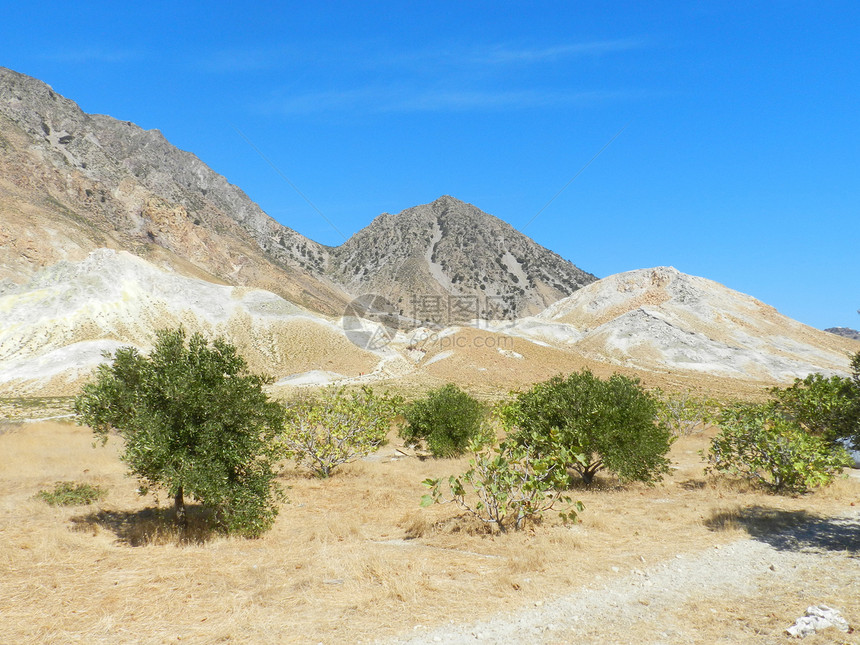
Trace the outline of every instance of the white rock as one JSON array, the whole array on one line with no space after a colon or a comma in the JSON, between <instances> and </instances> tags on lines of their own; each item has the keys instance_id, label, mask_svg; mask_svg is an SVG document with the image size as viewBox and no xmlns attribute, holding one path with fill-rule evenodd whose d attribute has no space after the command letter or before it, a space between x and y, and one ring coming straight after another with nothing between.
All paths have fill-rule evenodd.
<instances>
[{"instance_id":1,"label":"white rock","mask_svg":"<svg viewBox=\"0 0 860 645\"><path fill-rule=\"evenodd\" d=\"M796 620L795 624L787 628L786 631L789 635L800 638L804 637L830 627L834 627L844 632L848 632L850 628L846 620L840 615L839 611L824 605L817 606L811 606L807 608L806 615Z\"/></svg>"}]
</instances>

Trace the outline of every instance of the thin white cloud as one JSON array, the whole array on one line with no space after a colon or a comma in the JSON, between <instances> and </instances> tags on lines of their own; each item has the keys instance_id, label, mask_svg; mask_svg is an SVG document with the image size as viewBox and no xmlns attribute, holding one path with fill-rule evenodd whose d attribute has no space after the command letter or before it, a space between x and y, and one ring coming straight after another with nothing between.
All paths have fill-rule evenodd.
<instances>
[{"instance_id":1,"label":"thin white cloud","mask_svg":"<svg viewBox=\"0 0 860 645\"><path fill-rule=\"evenodd\" d=\"M263 102L257 106L257 111L265 114L289 116L328 112L345 111L356 113L382 113L447 112L522 109L559 106L586 105L643 97L642 92L610 91L577 91L530 89L517 90L427 89L416 91L404 87L393 88L367 87L342 91L311 92Z\"/></svg>"},{"instance_id":2,"label":"thin white cloud","mask_svg":"<svg viewBox=\"0 0 860 645\"><path fill-rule=\"evenodd\" d=\"M44 54L44 58L61 63L76 64L107 63L111 64L142 60L145 56L143 52L131 50L113 49L98 47L86 47L75 49L64 49Z\"/></svg>"},{"instance_id":3,"label":"thin white cloud","mask_svg":"<svg viewBox=\"0 0 860 645\"><path fill-rule=\"evenodd\" d=\"M571 87L567 80L562 87L533 87L531 68L543 65L563 64L575 69L581 58L627 52L649 46L644 39L616 39L535 46L500 44L486 46L462 44L394 52L379 43L344 43L315 52L292 48L262 48L224 51L209 58L204 68L212 71L231 72L266 70L299 65L302 71L296 78L313 80L314 88L297 84L276 97L257 103L253 109L259 113L285 116L339 112L361 114L506 110L594 104L645 97L643 91L582 91Z\"/></svg>"},{"instance_id":4,"label":"thin white cloud","mask_svg":"<svg viewBox=\"0 0 860 645\"><path fill-rule=\"evenodd\" d=\"M526 64L553 61L566 58L602 55L640 49L645 46L645 41L641 39L620 39L618 40L594 41L578 43L561 44L547 47L521 48L500 45L487 48L473 53L473 60L478 63L497 64L507 64L511 63Z\"/></svg>"},{"instance_id":5,"label":"thin white cloud","mask_svg":"<svg viewBox=\"0 0 860 645\"><path fill-rule=\"evenodd\" d=\"M305 49L292 46L281 46L234 48L211 52L193 63L200 70L215 73L235 73L264 71L282 69L298 64L308 64L321 68L386 69L405 69L410 70L433 69L440 65L479 69L492 66L540 64L579 57L598 56L640 49L648 45L644 38L566 43L534 47L505 44L470 45L471 46L437 44L431 48L392 50L383 43L374 41L337 43Z\"/></svg>"}]
</instances>

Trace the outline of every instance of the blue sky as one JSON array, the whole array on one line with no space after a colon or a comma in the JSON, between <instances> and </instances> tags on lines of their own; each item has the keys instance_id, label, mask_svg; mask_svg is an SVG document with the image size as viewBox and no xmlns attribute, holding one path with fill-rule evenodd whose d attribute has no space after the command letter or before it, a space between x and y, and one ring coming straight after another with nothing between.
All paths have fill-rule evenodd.
<instances>
[{"instance_id":1,"label":"blue sky","mask_svg":"<svg viewBox=\"0 0 860 645\"><path fill-rule=\"evenodd\" d=\"M860 22L860 3L791 1L750 3L710 2L401 2L259 3L7 3L0 29L0 65L40 78L86 110L160 129L172 143L195 154L246 192L277 220L320 242L335 246L383 212L396 212L449 193L513 224L540 243L600 277L636 268L669 265L745 292L814 327L860 326ZM611 144L548 205L544 207L610 140ZM295 191L286 176L325 217Z\"/></svg>"}]
</instances>

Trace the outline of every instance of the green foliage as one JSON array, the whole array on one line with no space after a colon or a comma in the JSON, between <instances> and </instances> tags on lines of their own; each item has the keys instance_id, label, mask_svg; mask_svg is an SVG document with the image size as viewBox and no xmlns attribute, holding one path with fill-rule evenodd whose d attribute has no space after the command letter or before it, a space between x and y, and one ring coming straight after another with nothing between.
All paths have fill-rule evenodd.
<instances>
[{"instance_id":1,"label":"green foliage","mask_svg":"<svg viewBox=\"0 0 860 645\"><path fill-rule=\"evenodd\" d=\"M857 390L860 390L860 350L852 358L851 366L852 368L852 374L851 378L854 386Z\"/></svg>"},{"instance_id":2,"label":"green foliage","mask_svg":"<svg viewBox=\"0 0 860 645\"><path fill-rule=\"evenodd\" d=\"M447 488L451 498L446 500L442 479L428 479L423 482L431 491L422 497L421 505L425 507L435 503L453 502L483 522L504 533L511 529L520 530L527 520L540 520L544 513L559 505L564 506L559 514L564 522L576 521L577 512L583 510L583 505L560 492L567 485L567 474L557 460L539 456L528 447L511 443L504 443L496 449L480 451L470 462L470 468L462 475L448 477ZM574 460L575 456L564 454L565 459Z\"/></svg>"},{"instance_id":3,"label":"green foliage","mask_svg":"<svg viewBox=\"0 0 860 645\"><path fill-rule=\"evenodd\" d=\"M852 372L851 380L853 391L853 403L852 407L855 424L852 432L843 437L849 441L854 449L860 451L860 350L852 358L852 364L851 362Z\"/></svg>"},{"instance_id":4,"label":"green foliage","mask_svg":"<svg viewBox=\"0 0 860 645\"><path fill-rule=\"evenodd\" d=\"M857 413L857 407L860 397L851 379L837 376L825 377L820 374L811 374L803 379L796 379L793 385L787 388L773 388L769 390L775 401L776 409L783 412L794 420L810 433L832 442L838 439L856 436L860 430L860 418Z\"/></svg>"},{"instance_id":5,"label":"green foliage","mask_svg":"<svg viewBox=\"0 0 860 645\"><path fill-rule=\"evenodd\" d=\"M689 435L704 429L705 425L713 421L720 404L711 398L696 396L690 391L668 393L657 388L651 392L657 403L657 419L677 437Z\"/></svg>"},{"instance_id":6,"label":"green foliage","mask_svg":"<svg viewBox=\"0 0 860 645\"><path fill-rule=\"evenodd\" d=\"M722 430L712 441L707 457L709 464L705 471L716 471L762 482L776 492L804 492L813 487L826 485L851 461L845 450L807 432L795 421L783 415L773 404L742 405L725 408L719 421Z\"/></svg>"},{"instance_id":7,"label":"green foliage","mask_svg":"<svg viewBox=\"0 0 860 645\"><path fill-rule=\"evenodd\" d=\"M285 427L279 441L282 453L308 469L317 477L328 478L337 466L356 460L373 452L385 443L387 434L401 404L400 398L374 394L372 388L364 387L357 391L349 392L343 389L329 389L317 395L308 395L297 399L288 404L285 411Z\"/></svg>"},{"instance_id":8,"label":"green foliage","mask_svg":"<svg viewBox=\"0 0 860 645\"><path fill-rule=\"evenodd\" d=\"M432 390L423 398L416 401L407 407L403 413L408 423L399 433L410 445L417 445L423 440L434 457L453 457L463 454L474 440L481 436L486 412L485 406L455 385L450 383L438 389Z\"/></svg>"},{"instance_id":9,"label":"green foliage","mask_svg":"<svg viewBox=\"0 0 860 645\"><path fill-rule=\"evenodd\" d=\"M852 358L852 374L851 378L854 393L853 402L853 412L856 423L854 431L852 435L846 437L851 443L854 449L860 451L860 350Z\"/></svg>"},{"instance_id":10,"label":"green foliage","mask_svg":"<svg viewBox=\"0 0 860 645\"><path fill-rule=\"evenodd\" d=\"M53 490L43 490L38 492L37 497L43 500L50 505L55 506L74 506L91 504L104 498L107 494L107 490L98 486L94 486L86 483L81 483L65 481L55 483Z\"/></svg>"},{"instance_id":11,"label":"green foliage","mask_svg":"<svg viewBox=\"0 0 860 645\"><path fill-rule=\"evenodd\" d=\"M657 421L657 402L639 386L638 380L616 374L604 381L585 370L566 377L556 376L518 395L501 413L505 423L512 431L510 437L516 443L533 448L539 456L557 459L565 466L577 472L586 484L591 484L596 473L603 469L615 473L621 481L657 482L669 469L669 461L666 456L674 439L668 429ZM583 459L565 460L563 454L580 455Z\"/></svg>"},{"instance_id":12,"label":"green foliage","mask_svg":"<svg viewBox=\"0 0 860 645\"><path fill-rule=\"evenodd\" d=\"M117 349L112 362L99 365L95 380L87 384L74 402L79 423L89 425L104 444L110 430L116 430L125 442L121 457L142 484L141 493L145 494L150 486L164 488L174 499L178 523L185 524L185 495L212 509L220 527L228 532L257 536L271 527L277 514L276 502L281 494L274 481L274 440L282 428L282 407L268 398L261 387L271 380L248 372L246 363L233 346L219 337L211 345L197 333L186 340L184 329L159 331L154 349L147 357L131 347Z\"/></svg>"}]
</instances>

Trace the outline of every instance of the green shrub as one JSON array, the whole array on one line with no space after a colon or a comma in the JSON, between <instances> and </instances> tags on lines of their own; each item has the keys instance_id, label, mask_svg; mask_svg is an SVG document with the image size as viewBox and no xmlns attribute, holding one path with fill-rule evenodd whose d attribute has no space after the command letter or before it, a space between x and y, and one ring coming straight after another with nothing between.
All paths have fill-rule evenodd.
<instances>
[{"instance_id":1,"label":"green shrub","mask_svg":"<svg viewBox=\"0 0 860 645\"><path fill-rule=\"evenodd\" d=\"M837 376L825 377L820 374L811 374L803 379L796 379L793 385L787 388L773 388L768 391L775 398L775 407L793 419L810 433L832 442L838 439L855 437L860 431L860 418L857 413L857 406L860 401L860 396L851 379Z\"/></svg>"},{"instance_id":2,"label":"green shrub","mask_svg":"<svg viewBox=\"0 0 860 645\"><path fill-rule=\"evenodd\" d=\"M705 397L696 396L690 391L668 393L657 388L651 392L657 403L657 414L659 421L677 437L689 435L702 430L713 420L719 405L715 400Z\"/></svg>"},{"instance_id":3,"label":"green shrub","mask_svg":"<svg viewBox=\"0 0 860 645\"><path fill-rule=\"evenodd\" d=\"M43 500L50 505L55 506L75 506L92 504L104 498L107 494L107 490L98 486L94 486L86 483L80 483L68 481L55 483L53 490L43 490L38 492L37 497Z\"/></svg>"},{"instance_id":4,"label":"green shrub","mask_svg":"<svg viewBox=\"0 0 860 645\"><path fill-rule=\"evenodd\" d=\"M440 388L432 390L423 398L406 407L404 413L407 423L400 432L400 436L405 439L408 445L418 445L423 441L434 457L454 457L464 453L472 441L481 436L483 423L486 416L485 406L455 385L450 383Z\"/></svg>"},{"instance_id":5,"label":"green shrub","mask_svg":"<svg viewBox=\"0 0 860 645\"><path fill-rule=\"evenodd\" d=\"M520 530L527 520L540 520L544 513L561 504L565 508L559 513L563 521L575 521L578 512L583 510L582 504L559 492L567 484L567 474L556 460L539 457L528 447L504 442L498 449L480 451L470 463L470 468L464 474L448 477L447 488L451 498L447 500L442 479L428 479L423 482L431 491L422 498L421 506L452 501L478 519L504 533L511 529Z\"/></svg>"},{"instance_id":6,"label":"green shrub","mask_svg":"<svg viewBox=\"0 0 860 645\"><path fill-rule=\"evenodd\" d=\"M852 358L852 374L851 379L854 387L860 390L860 350Z\"/></svg>"},{"instance_id":7,"label":"green shrub","mask_svg":"<svg viewBox=\"0 0 860 645\"><path fill-rule=\"evenodd\" d=\"M844 437L852 445L854 449L860 451L860 350L852 358L852 374L851 379L853 390L853 404L852 406L855 423L853 431Z\"/></svg>"},{"instance_id":8,"label":"green shrub","mask_svg":"<svg viewBox=\"0 0 860 645\"><path fill-rule=\"evenodd\" d=\"M111 363L99 365L94 382L87 383L74 403L79 423L89 425L104 444L111 429L116 429L124 441L122 459L142 484L140 491L144 495L150 487L162 487L173 497L178 525L186 527L185 496L190 496L213 510L219 526L226 531L255 537L271 527L277 514L276 502L281 494L274 481L274 440L282 426L282 406L268 399L261 387L271 379L248 372L246 363L233 346L219 338L210 345L199 333L186 340L184 329L158 331L154 350L146 357L132 347L118 348Z\"/></svg>"},{"instance_id":9,"label":"green shrub","mask_svg":"<svg viewBox=\"0 0 860 645\"><path fill-rule=\"evenodd\" d=\"M615 374L605 381L585 370L565 377L556 376L520 394L502 410L502 418L511 431L510 438L516 443L533 448L540 457L553 458L579 474L585 484L590 484L597 472L604 469L617 475L621 481L657 482L669 469L669 461L666 456L674 439L668 429L657 421L657 405L654 399L640 387L638 380ZM582 458L565 461L563 454L577 455Z\"/></svg>"},{"instance_id":10,"label":"green shrub","mask_svg":"<svg viewBox=\"0 0 860 645\"><path fill-rule=\"evenodd\" d=\"M845 467L851 463L851 459L843 448L834 445L822 438L809 434L796 421L786 417L772 404L746 405L733 406L724 410L719 421L721 432L712 441L707 456L709 464L705 471L715 471L761 482L776 492L802 493L813 487L826 485Z\"/></svg>"},{"instance_id":11,"label":"green shrub","mask_svg":"<svg viewBox=\"0 0 860 645\"><path fill-rule=\"evenodd\" d=\"M337 466L356 460L373 452L385 443L387 434L401 404L399 397L380 396L375 394L371 388L363 387L360 391L348 392L343 389L328 389L319 394L301 397L289 403L285 411L285 426L280 438L281 451L284 456L291 458L320 478L328 478Z\"/></svg>"}]
</instances>

